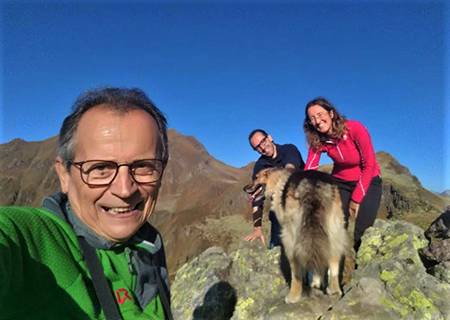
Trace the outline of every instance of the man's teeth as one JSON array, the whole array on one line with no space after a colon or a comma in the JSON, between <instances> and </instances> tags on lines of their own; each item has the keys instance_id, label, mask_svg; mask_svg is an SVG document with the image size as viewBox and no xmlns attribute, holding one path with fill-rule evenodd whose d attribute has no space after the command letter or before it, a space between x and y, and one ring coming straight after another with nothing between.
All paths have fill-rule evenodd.
<instances>
[{"instance_id":1,"label":"man's teeth","mask_svg":"<svg viewBox=\"0 0 450 320\"><path fill-rule=\"evenodd\" d=\"M130 208L108 208L107 211L111 214L115 215L119 214L128 213L132 211L134 209Z\"/></svg>"}]
</instances>

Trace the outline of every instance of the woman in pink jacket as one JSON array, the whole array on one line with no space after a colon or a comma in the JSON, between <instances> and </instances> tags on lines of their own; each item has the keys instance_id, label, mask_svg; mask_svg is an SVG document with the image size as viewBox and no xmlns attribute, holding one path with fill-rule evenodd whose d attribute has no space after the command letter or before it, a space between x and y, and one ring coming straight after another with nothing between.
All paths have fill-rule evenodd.
<instances>
[{"instance_id":1,"label":"woman in pink jacket","mask_svg":"<svg viewBox=\"0 0 450 320\"><path fill-rule=\"evenodd\" d=\"M348 120L339 114L335 107L324 98L316 98L308 103L305 109L304 129L309 147L305 170L317 170L321 154L325 152L334 162L332 173L337 183L341 197L347 227L349 216L355 221L354 240L354 250L358 250L361 243L361 237L366 229L373 225L380 203L382 192L382 182L379 168L370 136L366 128L358 121Z\"/></svg>"}]
</instances>

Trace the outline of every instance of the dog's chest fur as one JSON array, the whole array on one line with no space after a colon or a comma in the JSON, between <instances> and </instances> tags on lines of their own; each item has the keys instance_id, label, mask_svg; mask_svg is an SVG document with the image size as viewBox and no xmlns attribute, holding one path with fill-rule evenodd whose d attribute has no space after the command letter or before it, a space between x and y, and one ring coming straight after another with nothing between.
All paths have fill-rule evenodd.
<instances>
[{"instance_id":1,"label":"dog's chest fur","mask_svg":"<svg viewBox=\"0 0 450 320\"><path fill-rule=\"evenodd\" d=\"M289 210L296 209L298 210L300 205L295 199L295 189L287 185L288 180L292 172L290 171L282 171L279 176L276 180L275 184L271 185L267 185L266 190L266 198L271 198L271 208L276 214L278 219L281 224L288 223L288 221L285 221L286 216L285 211L287 207Z\"/></svg>"}]
</instances>

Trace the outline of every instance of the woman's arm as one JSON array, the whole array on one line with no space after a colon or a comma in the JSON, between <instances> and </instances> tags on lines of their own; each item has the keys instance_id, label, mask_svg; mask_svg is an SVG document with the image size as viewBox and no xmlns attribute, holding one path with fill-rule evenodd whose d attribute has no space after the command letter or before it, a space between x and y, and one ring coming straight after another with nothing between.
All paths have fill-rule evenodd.
<instances>
[{"instance_id":1,"label":"woman's arm","mask_svg":"<svg viewBox=\"0 0 450 320\"><path fill-rule=\"evenodd\" d=\"M360 123L356 121L352 123L351 130L351 134L360 154L361 162L361 175L356 187L353 192L351 199L356 203L360 203L364 197L373 177L374 172L376 167L376 159L374 149L372 143L371 138L366 128Z\"/></svg>"},{"instance_id":2,"label":"woman's arm","mask_svg":"<svg viewBox=\"0 0 450 320\"><path fill-rule=\"evenodd\" d=\"M317 170L319 164L322 151L323 150L314 150L311 148L309 148L308 151L308 155L304 170Z\"/></svg>"}]
</instances>

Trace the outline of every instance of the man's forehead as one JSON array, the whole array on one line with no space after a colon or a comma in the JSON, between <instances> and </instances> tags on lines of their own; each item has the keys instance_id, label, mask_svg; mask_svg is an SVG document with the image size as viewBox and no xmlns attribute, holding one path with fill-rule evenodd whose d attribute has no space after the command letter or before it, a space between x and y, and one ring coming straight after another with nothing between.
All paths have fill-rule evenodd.
<instances>
[{"instance_id":1,"label":"man's forehead","mask_svg":"<svg viewBox=\"0 0 450 320\"><path fill-rule=\"evenodd\" d=\"M74 150L75 154L87 148L92 151L91 146L104 146L113 145L117 142L123 143L123 146L132 146L140 142L142 147L156 146L160 147L157 121L152 116L145 111L138 108L133 109L129 109L125 112L114 108L108 105L98 105L87 111L81 118L76 129Z\"/></svg>"},{"instance_id":2,"label":"man's forehead","mask_svg":"<svg viewBox=\"0 0 450 320\"><path fill-rule=\"evenodd\" d=\"M262 140L265 136L264 134L260 132L256 132L251 139L251 141L258 141Z\"/></svg>"},{"instance_id":3,"label":"man's forehead","mask_svg":"<svg viewBox=\"0 0 450 320\"><path fill-rule=\"evenodd\" d=\"M107 120L114 118L122 119L128 117L133 117L137 114L139 118L148 118L152 126L155 125L158 127L156 120L153 116L144 110L140 108L130 105L125 108L123 107L118 107L107 104L100 104L91 108L84 113L80 118L78 122L78 125L83 122L87 122Z\"/></svg>"}]
</instances>

